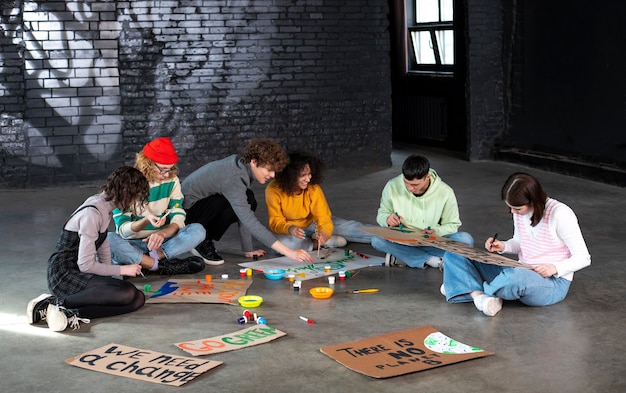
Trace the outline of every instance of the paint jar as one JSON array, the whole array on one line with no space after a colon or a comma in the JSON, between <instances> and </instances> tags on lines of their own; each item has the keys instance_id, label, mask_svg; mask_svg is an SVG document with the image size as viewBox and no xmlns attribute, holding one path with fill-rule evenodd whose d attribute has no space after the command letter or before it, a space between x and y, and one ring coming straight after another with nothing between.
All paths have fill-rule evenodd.
<instances>
[{"instance_id":1,"label":"paint jar","mask_svg":"<svg viewBox=\"0 0 626 393\"><path fill-rule=\"evenodd\" d=\"M151 285L149 284L145 284L144 287L144 291L147 292L151 292Z\"/></svg>"},{"instance_id":2,"label":"paint jar","mask_svg":"<svg viewBox=\"0 0 626 393\"><path fill-rule=\"evenodd\" d=\"M246 269L240 269L239 273L241 277L245 277L246 275Z\"/></svg>"},{"instance_id":3,"label":"paint jar","mask_svg":"<svg viewBox=\"0 0 626 393\"><path fill-rule=\"evenodd\" d=\"M222 274L221 277L223 279L228 279L229 277L229 275L227 274Z\"/></svg>"},{"instance_id":4,"label":"paint jar","mask_svg":"<svg viewBox=\"0 0 626 393\"><path fill-rule=\"evenodd\" d=\"M335 283L335 276L328 276L328 281L330 285L334 285Z\"/></svg>"},{"instance_id":5,"label":"paint jar","mask_svg":"<svg viewBox=\"0 0 626 393\"><path fill-rule=\"evenodd\" d=\"M301 282L300 280L296 280L293 285L294 291L299 292L301 287Z\"/></svg>"},{"instance_id":6,"label":"paint jar","mask_svg":"<svg viewBox=\"0 0 626 393\"><path fill-rule=\"evenodd\" d=\"M265 325L267 324L266 320L262 317L258 317L256 320L256 323L260 325Z\"/></svg>"},{"instance_id":7,"label":"paint jar","mask_svg":"<svg viewBox=\"0 0 626 393\"><path fill-rule=\"evenodd\" d=\"M330 273L331 271L331 266L329 265L325 265L324 270L325 268L325 273Z\"/></svg>"},{"instance_id":8,"label":"paint jar","mask_svg":"<svg viewBox=\"0 0 626 393\"><path fill-rule=\"evenodd\" d=\"M247 268L246 270L246 274L248 277L252 276L252 272L253 273L251 268Z\"/></svg>"},{"instance_id":9,"label":"paint jar","mask_svg":"<svg viewBox=\"0 0 626 393\"><path fill-rule=\"evenodd\" d=\"M243 311L243 316L247 318L249 320L256 317L256 314L253 315L252 312L246 309L246 310Z\"/></svg>"},{"instance_id":10,"label":"paint jar","mask_svg":"<svg viewBox=\"0 0 626 393\"><path fill-rule=\"evenodd\" d=\"M350 255L350 251L349 250L345 250L344 252L344 256L349 256Z\"/></svg>"},{"instance_id":11,"label":"paint jar","mask_svg":"<svg viewBox=\"0 0 626 393\"><path fill-rule=\"evenodd\" d=\"M346 272L344 271L339 271L338 273L339 279L340 281L344 281L346 278Z\"/></svg>"},{"instance_id":12,"label":"paint jar","mask_svg":"<svg viewBox=\"0 0 626 393\"><path fill-rule=\"evenodd\" d=\"M211 282L212 280L212 275L209 274L205 276L206 283L207 282Z\"/></svg>"},{"instance_id":13,"label":"paint jar","mask_svg":"<svg viewBox=\"0 0 626 393\"><path fill-rule=\"evenodd\" d=\"M293 283L295 280L295 274L289 274L288 276L289 282Z\"/></svg>"},{"instance_id":14,"label":"paint jar","mask_svg":"<svg viewBox=\"0 0 626 393\"><path fill-rule=\"evenodd\" d=\"M244 325L242 324L247 324L248 320L249 319L244 316L242 316L237 319L238 324Z\"/></svg>"}]
</instances>

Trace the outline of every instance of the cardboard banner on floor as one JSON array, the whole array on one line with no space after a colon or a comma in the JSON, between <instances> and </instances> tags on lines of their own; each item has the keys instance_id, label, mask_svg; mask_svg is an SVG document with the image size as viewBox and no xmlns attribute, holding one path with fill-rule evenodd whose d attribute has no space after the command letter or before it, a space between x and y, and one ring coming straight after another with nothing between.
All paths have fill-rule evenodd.
<instances>
[{"instance_id":1,"label":"cardboard banner on floor","mask_svg":"<svg viewBox=\"0 0 626 393\"><path fill-rule=\"evenodd\" d=\"M497 253L490 252L483 248L477 248L443 237L431 235L424 235L421 231L395 228L375 227L359 227L358 229L393 242L410 246L427 246L434 247L457 254L478 262L502 266L515 267L519 267L529 269L533 267L513 259Z\"/></svg>"},{"instance_id":2,"label":"cardboard banner on floor","mask_svg":"<svg viewBox=\"0 0 626 393\"><path fill-rule=\"evenodd\" d=\"M237 299L241 296L245 295L247 290L252 283L252 280L213 280L209 282L205 280L193 279L170 279L147 299L145 303L209 303L238 304Z\"/></svg>"},{"instance_id":3,"label":"cardboard banner on floor","mask_svg":"<svg viewBox=\"0 0 626 393\"><path fill-rule=\"evenodd\" d=\"M443 366L494 354L493 353L463 344L447 336L430 326L426 326L412 329L390 333L379 336L321 348L320 351L350 369L368 376L376 378L387 378Z\"/></svg>"},{"instance_id":4,"label":"cardboard banner on floor","mask_svg":"<svg viewBox=\"0 0 626 393\"><path fill-rule=\"evenodd\" d=\"M272 327L265 325L258 325L229 334L200 340L183 342L174 344L178 347L194 356L200 356L230 351L236 350L269 342L286 335L286 333Z\"/></svg>"},{"instance_id":5,"label":"cardboard banner on floor","mask_svg":"<svg viewBox=\"0 0 626 393\"><path fill-rule=\"evenodd\" d=\"M358 253L353 252L345 256L346 250L335 248L321 249L319 257L317 251L308 252L315 263L304 265L300 262L294 261L286 257L280 257L250 262L240 263L239 266L252 268L257 270L284 269L286 272L285 277L289 274L294 274L297 280L303 281L335 274L343 270L354 270L366 267L384 265L385 259L381 257ZM330 266L330 272L325 273L325 266Z\"/></svg>"},{"instance_id":6,"label":"cardboard banner on floor","mask_svg":"<svg viewBox=\"0 0 626 393\"><path fill-rule=\"evenodd\" d=\"M92 350L66 360L70 365L90 370L118 376L146 381L164 385L181 386L199 376L205 372L222 364L224 362L218 361L197 360L197 358L183 357L111 343L111 344Z\"/></svg>"}]
</instances>

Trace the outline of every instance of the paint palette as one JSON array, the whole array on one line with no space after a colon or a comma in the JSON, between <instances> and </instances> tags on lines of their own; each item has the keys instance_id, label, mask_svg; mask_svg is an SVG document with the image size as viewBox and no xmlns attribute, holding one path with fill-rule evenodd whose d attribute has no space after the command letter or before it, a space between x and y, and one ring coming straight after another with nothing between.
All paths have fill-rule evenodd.
<instances>
[{"instance_id":1,"label":"paint palette","mask_svg":"<svg viewBox=\"0 0 626 393\"><path fill-rule=\"evenodd\" d=\"M326 287L313 287L315 288L311 288L309 292L310 292L311 296L317 299L325 299L329 298L333 295L334 291L332 288Z\"/></svg>"},{"instance_id":2,"label":"paint palette","mask_svg":"<svg viewBox=\"0 0 626 393\"><path fill-rule=\"evenodd\" d=\"M242 296L238 298L238 301L241 306L247 308L254 308L260 306L264 299L260 296L254 295L245 295L247 296Z\"/></svg>"}]
</instances>

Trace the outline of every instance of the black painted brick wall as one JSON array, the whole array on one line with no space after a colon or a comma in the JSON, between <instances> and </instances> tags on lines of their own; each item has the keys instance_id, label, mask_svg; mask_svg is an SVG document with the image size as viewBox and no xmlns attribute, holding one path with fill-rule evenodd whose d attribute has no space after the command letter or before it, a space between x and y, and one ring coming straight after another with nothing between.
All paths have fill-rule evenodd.
<instances>
[{"instance_id":1,"label":"black painted brick wall","mask_svg":"<svg viewBox=\"0 0 626 393\"><path fill-rule=\"evenodd\" d=\"M388 6L385 0L348 0L337 2L328 0L162 1L23 2L25 8L16 10L19 2L3 3L0 62L0 109L2 116L0 127L0 187L35 187L103 179L118 165L133 163L135 154L148 140L161 136L171 136L181 158L182 176L204 163L240 151L251 137L273 137L287 149L306 149L321 155L330 167L384 167L390 165L391 139L391 104L388 21ZM24 33L24 26L38 30L36 39ZM35 49L33 42L43 45Z\"/></svg>"}]
</instances>

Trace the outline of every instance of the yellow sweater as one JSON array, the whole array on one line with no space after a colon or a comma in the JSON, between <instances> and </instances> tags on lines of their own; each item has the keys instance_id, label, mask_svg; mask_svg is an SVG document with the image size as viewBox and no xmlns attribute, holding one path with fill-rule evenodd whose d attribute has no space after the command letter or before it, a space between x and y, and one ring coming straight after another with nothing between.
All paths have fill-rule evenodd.
<instances>
[{"instance_id":1,"label":"yellow sweater","mask_svg":"<svg viewBox=\"0 0 626 393\"><path fill-rule=\"evenodd\" d=\"M272 231L278 234L289 234L288 230L290 226L294 225L301 228L306 228L314 221L317 225L317 232L323 232L329 237L332 235L334 228L332 221L332 215L324 194L319 185L309 185L301 194L290 196L283 192L277 185L276 181L272 180L268 185L265 190L266 203L269 220L269 226Z\"/></svg>"}]
</instances>

